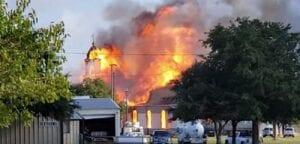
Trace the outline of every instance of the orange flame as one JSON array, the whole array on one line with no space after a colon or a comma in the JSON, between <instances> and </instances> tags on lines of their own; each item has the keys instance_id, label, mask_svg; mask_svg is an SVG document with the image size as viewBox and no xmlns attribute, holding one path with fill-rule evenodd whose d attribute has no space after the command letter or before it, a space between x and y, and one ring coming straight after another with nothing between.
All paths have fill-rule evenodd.
<instances>
[{"instance_id":1,"label":"orange flame","mask_svg":"<svg viewBox=\"0 0 300 144\"><path fill-rule=\"evenodd\" d=\"M100 77L108 83L110 83L111 64L116 64L118 75L117 74L116 93L120 101L124 100L126 96L124 90L125 88L129 88L131 93L131 97L129 97L129 105L131 106L145 103L148 101L151 90L168 85L169 81L179 77L182 72L192 65L196 58L196 56L188 53L195 53L195 47L198 43L199 33L196 28L188 23L178 22L173 22L172 17L176 14L177 10L176 7L170 6L160 8L155 14L154 17L144 23L140 24L142 27L137 35L128 40L124 46L124 43L120 49L116 47L117 43L112 43L108 47L107 45L102 48L91 49L88 55L89 59L96 60L94 65L88 68L89 73L88 76Z\"/></svg>"},{"instance_id":2,"label":"orange flame","mask_svg":"<svg viewBox=\"0 0 300 144\"><path fill-rule=\"evenodd\" d=\"M170 6L166 6L161 8L160 8L158 12L157 13L158 18L159 17L166 16L170 15L175 12L176 8L175 10L175 7Z\"/></svg>"},{"instance_id":3,"label":"orange flame","mask_svg":"<svg viewBox=\"0 0 300 144\"><path fill-rule=\"evenodd\" d=\"M144 27L141 33L142 36L147 36L152 34L154 30L155 26L153 23L147 23Z\"/></svg>"},{"instance_id":4,"label":"orange flame","mask_svg":"<svg viewBox=\"0 0 300 144\"><path fill-rule=\"evenodd\" d=\"M89 59L96 60L98 60L99 61L101 66L100 68L102 69L106 69L110 67L110 64L114 64L119 65L121 64L120 58L121 52L116 46L110 45L111 46L101 48L97 48L93 50L89 53Z\"/></svg>"},{"instance_id":5,"label":"orange flame","mask_svg":"<svg viewBox=\"0 0 300 144\"><path fill-rule=\"evenodd\" d=\"M121 50L114 45L108 45L106 44L105 46L100 48L92 47L88 53L86 61L87 63L86 68L86 72L84 76L81 78L83 79L87 77L92 78L102 78L104 81L109 82L110 80L110 69L112 64L116 66L122 66L122 69L126 70L126 66L122 61L120 56L122 55Z\"/></svg>"}]
</instances>

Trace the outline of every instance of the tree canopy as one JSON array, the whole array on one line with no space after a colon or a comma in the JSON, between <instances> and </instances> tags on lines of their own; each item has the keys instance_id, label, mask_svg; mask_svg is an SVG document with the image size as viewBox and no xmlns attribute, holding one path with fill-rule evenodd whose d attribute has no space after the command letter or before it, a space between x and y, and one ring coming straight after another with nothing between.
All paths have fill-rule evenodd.
<instances>
[{"instance_id":1,"label":"tree canopy","mask_svg":"<svg viewBox=\"0 0 300 144\"><path fill-rule=\"evenodd\" d=\"M73 93L73 94L81 96L86 95L96 98L104 98L111 97L110 91L111 91L110 89L105 83L102 79L98 78L99 79L93 79L87 78L83 80L82 83L78 84L75 84L71 86L71 90Z\"/></svg>"},{"instance_id":2,"label":"tree canopy","mask_svg":"<svg viewBox=\"0 0 300 144\"><path fill-rule=\"evenodd\" d=\"M270 121L278 119L290 120L294 118L299 119L299 106L300 102L299 89L299 61L297 45L299 42L299 33L291 33L291 26L276 22L263 22L257 19L251 20L247 18L239 18L226 27L219 24L208 32L208 38L204 42L205 46L212 49L205 62L195 63L192 67L183 73L181 79L176 81L173 88L178 96L177 106L175 113L180 118L188 120L192 119L205 118L229 120L257 120ZM191 109L193 109L194 113L190 113ZM284 108L279 106L284 104Z\"/></svg>"},{"instance_id":3,"label":"tree canopy","mask_svg":"<svg viewBox=\"0 0 300 144\"><path fill-rule=\"evenodd\" d=\"M62 65L66 58L62 55L63 51L62 47L65 39L67 36L64 31L64 23L50 24L50 27L41 28L37 28L36 24L38 21L34 10L29 11L27 8L29 4L29 0L18 0L16 3L16 8L9 10L4 0L0 0L0 82L0 127L8 127L15 119L20 119L26 122L30 122L33 118L33 115L46 114L39 110L43 104L48 105L54 104L61 100L63 101L67 106L71 98L71 93L69 89L69 83L66 76L62 72ZM49 109L48 114L51 116L57 115L56 111ZM57 111L65 111L61 109Z\"/></svg>"}]
</instances>

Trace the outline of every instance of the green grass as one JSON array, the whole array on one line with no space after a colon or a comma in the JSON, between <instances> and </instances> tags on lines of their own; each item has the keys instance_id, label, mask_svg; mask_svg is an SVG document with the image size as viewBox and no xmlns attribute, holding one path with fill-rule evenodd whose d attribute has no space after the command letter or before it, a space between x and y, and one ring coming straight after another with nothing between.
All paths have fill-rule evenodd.
<instances>
[{"instance_id":1,"label":"green grass","mask_svg":"<svg viewBox=\"0 0 300 144\"><path fill-rule=\"evenodd\" d=\"M300 136L297 136L293 138L291 137L284 138L280 137L275 140L272 139L274 138L268 137L264 138L264 144L300 144Z\"/></svg>"},{"instance_id":2,"label":"green grass","mask_svg":"<svg viewBox=\"0 0 300 144\"><path fill-rule=\"evenodd\" d=\"M208 137L208 144L216 144L216 138L214 137ZM224 142L225 137L222 137L222 142Z\"/></svg>"},{"instance_id":3,"label":"green grass","mask_svg":"<svg viewBox=\"0 0 300 144\"><path fill-rule=\"evenodd\" d=\"M263 144L300 144L300 136L297 136L293 138L291 137L284 138L280 137L279 137L275 140L274 141L272 137L266 137L262 140L264 140ZM216 144L216 139L213 137L209 137L208 140L208 144ZM222 141L224 144L224 141L225 137L222 137Z\"/></svg>"}]
</instances>

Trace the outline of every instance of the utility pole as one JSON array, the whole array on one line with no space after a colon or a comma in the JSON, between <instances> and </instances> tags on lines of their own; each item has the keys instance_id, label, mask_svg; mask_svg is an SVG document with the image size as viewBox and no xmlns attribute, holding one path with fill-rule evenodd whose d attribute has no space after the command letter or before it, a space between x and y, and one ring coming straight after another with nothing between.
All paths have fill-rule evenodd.
<instances>
[{"instance_id":1,"label":"utility pole","mask_svg":"<svg viewBox=\"0 0 300 144\"><path fill-rule=\"evenodd\" d=\"M125 122L129 121L128 120L128 101L129 91L127 87L125 90L126 100L125 98L126 112L126 118L125 116L126 121Z\"/></svg>"},{"instance_id":2,"label":"utility pole","mask_svg":"<svg viewBox=\"0 0 300 144\"><path fill-rule=\"evenodd\" d=\"M114 64L110 64L111 70L111 98L115 101L114 93L115 89L114 87L115 85L115 73L113 67L118 65Z\"/></svg>"}]
</instances>

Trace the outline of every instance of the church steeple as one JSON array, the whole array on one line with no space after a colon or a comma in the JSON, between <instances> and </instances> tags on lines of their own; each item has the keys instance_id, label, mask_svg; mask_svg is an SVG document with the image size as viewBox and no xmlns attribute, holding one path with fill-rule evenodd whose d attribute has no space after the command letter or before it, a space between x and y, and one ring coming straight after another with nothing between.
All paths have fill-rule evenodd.
<instances>
[{"instance_id":1,"label":"church steeple","mask_svg":"<svg viewBox=\"0 0 300 144\"><path fill-rule=\"evenodd\" d=\"M90 59L91 61L90 56L90 52L97 49L97 47L95 45L94 39L94 35L92 35L92 45L89 50L86 57L85 61L88 62Z\"/></svg>"},{"instance_id":2,"label":"church steeple","mask_svg":"<svg viewBox=\"0 0 300 144\"><path fill-rule=\"evenodd\" d=\"M94 41L94 35L92 35L92 47L94 48L95 47L96 48Z\"/></svg>"}]
</instances>

